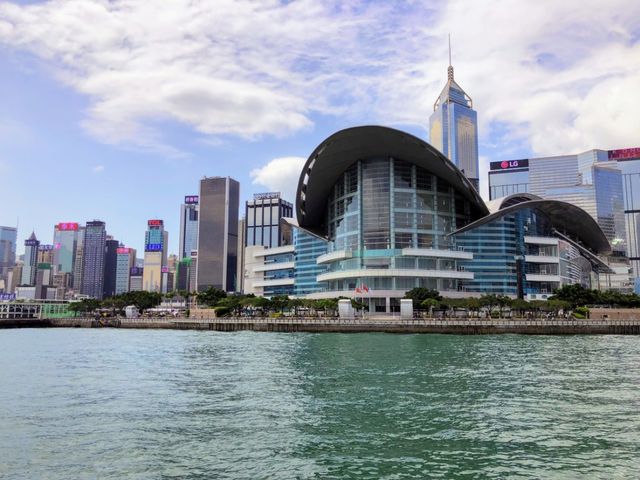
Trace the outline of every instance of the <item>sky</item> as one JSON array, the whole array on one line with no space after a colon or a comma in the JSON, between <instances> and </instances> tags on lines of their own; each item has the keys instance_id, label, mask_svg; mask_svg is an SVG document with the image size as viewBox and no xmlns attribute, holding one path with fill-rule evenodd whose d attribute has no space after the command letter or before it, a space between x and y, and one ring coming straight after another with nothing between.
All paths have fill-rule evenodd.
<instances>
[{"instance_id":1,"label":"sky","mask_svg":"<svg viewBox=\"0 0 640 480\"><path fill-rule=\"evenodd\" d=\"M546 0L356 1L100 0L0 1L0 225L18 226L18 253L33 229L42 243L51 243L56 222L105 220L109 234L142 252L147 219L162 218L169 233L170 253L178 250L179 207L185 195L196 194L202 176L231 176L241 183L241 204L256 192L279 191L292 202L300 170L307 156L328 136L345 127L375 124L395 127L428 140L428 117L445 82L448 62L447 34L451 34L455 79L472 98L478 115L482 194L486 198L488 161L577 153L593 148L611 149L640 146L640 3L636 0Z\"/></svg>"}]
</instances>

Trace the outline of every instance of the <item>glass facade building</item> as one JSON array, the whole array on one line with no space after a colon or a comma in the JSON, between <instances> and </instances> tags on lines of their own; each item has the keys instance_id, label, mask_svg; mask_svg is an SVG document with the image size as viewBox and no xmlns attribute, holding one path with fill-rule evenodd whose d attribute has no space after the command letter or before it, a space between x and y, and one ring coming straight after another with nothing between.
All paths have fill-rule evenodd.
<instances>
[{"instance_id":1,"label":"glass facade building","mask_svg":"<svg viewBox=\"0 0 640 480\"><path fill-rule=\"evenodd\" d=\"M7 289L8 279L8 274L15 265L16 257L17 233L17 228L13 227L0 226L0 280L4 280L5 284L5 289Z\"/></svg>"},{"instance_id":2,"label":"glass facade building","mask_svg":"<svg viewBox=\"0 0 640 480\"><path fill-rule=\"evenodd\" d=\"M327 271L326 265L318 265L317 258L327 253L328 245L327 241L306 233L300 229L294 228L293 233L294 257L294 295L298 296L302 296L325 291L327 288L326 282L317 282L317 277Z\"/></svg>"},{"instance_id":3,"label":"glass facade building","mask_svg":"<svg viewBox=\"0 0 640 480\"><path fill-rule=\"evenodd\" d=\"M370 312L394 312L399 310L399 301L408 290L417 287L437 290L444 296L454 298L492 293L532 299L546 298L560 285L578 283L590 285L592 272L612 272L599 256L612 250L609 241L594 218L580 208L562 201L544 199L528 193L520 193L485 204L471 181L452 162L430 145L404 132L383 127L368 126L351 128L335 133L319 145L310 156L301 172L296 199L299 234L324 238L327 251L316 257L314 268L326 268L316 275L316 281L325 283L321 290L305 294L310 298L361 297L368 303ZM603 185L613 178L608 171L594 171L594 178ZM296 244L294 275L297 281L299 251ZM523 164L505 166L521 169Z\"/></svg>"},{"instance_id":4,"label":"glass facade building","mask_svg":"<svg viewBox=\"0 0 640 480\"><path fill-rule=\"evenodd\" d=\"M180 222L179 247L179 260L190 257L192 251L197 249L198 239L198 227L199 205L199 199L197 195L190 195L185 197L185 203L181 205Z\"/></svg>"},{"instance_id":5,"label":"glass facade building","mask_svg":"<svg viewBox=\"0 0 640 480\"><path fill-rule=\"evenodd\" d=\"M135 266L136 250L128 247L119 246L117 249L115 295L118 295L130 291L130 275L131 269Z\"/></svg>"},{"instance_id":6,"label":"glass facade building","mask_svg":"<svg viewBox=\"0 0 640 480\"><path fill-rule=\"evenodd\" d=\"M104 222L95 220L86 223L84 234L83 249L81 294L100 300L103 298L104 284L106 234L106 226Z\"/></svg>"},{"instance_id":7,"label":"glass facade building","mask_svg":"<svg viewBox=\"0 0 640 480\"><path fill-rule=\"evenodd\" d=\"M32 232L31 236L24 242L25 248L24 260L22 270L22 277L20 283L21 286L33 286L36 282L38 259L38 252L40 244L36 237L34 232Z\"/></svg>"},{"instance_id":8,"label":"glass facade building","mask_svg":"<svg viewBox=\"0 0 640 480\"><path fill-rule=\"evenodd\" d=\"M245 212L245 246L261 245L270 248L284 245L280 226L280 219L283 217L291 217L293 214L293 207L291 203L280 198L280 193L276 192L266 193L255 194L253 200L246 201Z\"/></svg>"},{"instance_id":9,"label":"glass facade building","mask_svg":"<svg viewBox=\"0 0 640 480\"><path fill-rule=\"evenodd\" d=\"M209 286L231 292L236 291L237 285L237 276L239 197L239 182L229 177L205 177L200 183L199 203L200 203L198 241L196 271L196 281L198 291L206 290Z\"/></svg>"},{"instance_id":10,"label":"glass facade building","mask_svg":"<svg viewBox=\"0 0 640 480\"><path fill-rule=\"evenodd\" d=\"M475 188L479 190L479 168L478 145L477 112L473 109L472 100L456 82L454 78L453 67L449 64L448 71L448 80L443 90L434 104L434 110L429 120L430 143L452 161L471 181Z\"/></svg>"}]
</instances>

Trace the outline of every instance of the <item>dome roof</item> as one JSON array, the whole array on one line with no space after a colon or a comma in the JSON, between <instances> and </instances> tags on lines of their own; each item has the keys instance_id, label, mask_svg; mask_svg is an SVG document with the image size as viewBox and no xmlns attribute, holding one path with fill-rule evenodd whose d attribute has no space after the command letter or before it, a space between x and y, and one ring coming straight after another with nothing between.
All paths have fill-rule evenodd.
<instances>
[{"instance_id":1,"label":"dome roof","mask_svg":"<svg viewBox=\"0 0 640 480\"><path fill-rule=\"evenodd\" d=\"M489 210L472 184L456 166L440 152L424 141L410 134L391 128L379 126L360 126L342 130L332 135L322 142L312 153L305 164L299 179L296 200L296 213L300 227L313 232L324 234L324 227L326 203L333 187L338 179L352 164L360 159L383 156L396 158L416 165L451 184L455 190L464 196L472 204L472 218L477 219L489 214Z\"/></svg>"}]
</instances>

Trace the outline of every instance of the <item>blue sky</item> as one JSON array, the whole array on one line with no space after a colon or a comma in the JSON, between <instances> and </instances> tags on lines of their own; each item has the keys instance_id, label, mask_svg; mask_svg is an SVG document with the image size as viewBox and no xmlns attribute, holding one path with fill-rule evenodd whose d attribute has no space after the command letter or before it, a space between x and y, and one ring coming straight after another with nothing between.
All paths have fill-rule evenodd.
<instances>
[{"instance_id":1,"label":"blue sky","mask_svg":"<svg viewBox=\"0 0 640 480\"><path fill-rule=\"evenodd\" d=\"M147 218L163 218L169 231L171 251L177 251L179 206L184 195L196 193L201 176L229 175L240 181L242 201L259 191L282 190L291 199L302 162L318 143L340 128L363 124L393 125L426 139L428 118L447 75L447 33L451 32L456 79L473 98L480 124L481 172L489 161L538 155L574 153L591 148L620 148L640 145L640 40L640 4L629 0L542 2L520 0L427 2L232 2L224 0L162 2L162 8L149 1L57 1L0 3L0 225L15 225L19 217L19 245L34 230L42 242L51 242L55 222L104 219L110 235L141 250Z\"/></svg>"}]
</instances>

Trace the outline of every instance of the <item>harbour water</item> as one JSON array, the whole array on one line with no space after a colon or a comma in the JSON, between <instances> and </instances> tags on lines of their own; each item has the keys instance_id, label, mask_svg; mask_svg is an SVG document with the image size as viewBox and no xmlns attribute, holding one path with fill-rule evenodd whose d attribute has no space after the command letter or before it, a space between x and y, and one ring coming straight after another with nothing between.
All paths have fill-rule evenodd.
<instances>
[{"instance_id":1,"label":"harbour water","mask_svg":"<svg viewBox=\"0 0 640 480\"><path fill-rule=\"evenodd\" d=\"M443 478L638 478L640 470L640 339L635 336L490 336L278 333L92 329L24 329L0 331L0 479L54 479L99 478L170 479Z\"/></svg>"}]
</instances>

